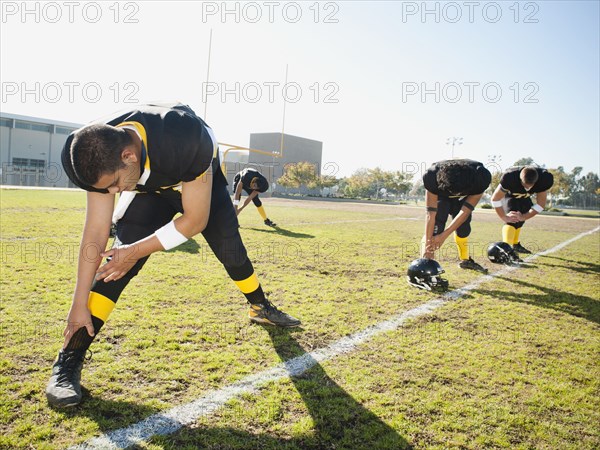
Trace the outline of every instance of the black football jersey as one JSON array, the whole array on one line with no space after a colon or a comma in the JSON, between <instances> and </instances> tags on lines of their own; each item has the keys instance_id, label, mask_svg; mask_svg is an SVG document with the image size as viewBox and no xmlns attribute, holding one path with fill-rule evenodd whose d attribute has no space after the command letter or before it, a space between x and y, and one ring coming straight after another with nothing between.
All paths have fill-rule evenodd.
<instances>
[{"instance_id":1,"label":"black football jersey","mask_svg":"<svg viewBox=\"0 0 600 450\"><path fill-rule=\"evenodd\" d=\"M500 182L501 188L509 197L520 198L528 198L532 194L546 191L552 187L553 183L553 175L545 169L541 168L536 168L538 175L538 180L530 190L526 191L521 182L520 177L520 172L525 166L509 168L502 176Z\"/></svg>"},{"instance_id":2,"label":"black football jersey","mask_svg":"<svg viewBox=\"0 0 600 450\"><path fill-rule=\"evenodd\" d=\"M491 182L491 173L486 169L482 163L472 160L464 159L462 160L447 160L434 163L423 176L423 181L425 189L430 192L439 196L453 198L458 198L470 195L478 195L483 193L488 187ZM467 188L464 192L452 193L439 188L437 180L437 174L441 168L449 164L458 162L467 164L476 170L474 175Z\"/></svg>"},{"instance_id":3,"label":"black football jersey","mask_svg":"<svg viewBox=\"0 0 600 450\"><path fill-rule=\"evenodd\" d=\"M217 144L212 131L204 121L197 116L191 108L178 102L171 104L152 104L139 106L132 110L115 114L91 123L102 123L118 127L125 126L135 129L142 139L143 145L141 167L142 165L141 177L135 189L140 192L158 192L180 188L182 182L192 181L204 173L210 166L217 153ZM94 188L79 180L72 166L70 155L70 148L75 132L67 138L62 151L62 162L66 172L73 183L83 189L90 191L105 192Z\"/></svg>"}]
</instances>

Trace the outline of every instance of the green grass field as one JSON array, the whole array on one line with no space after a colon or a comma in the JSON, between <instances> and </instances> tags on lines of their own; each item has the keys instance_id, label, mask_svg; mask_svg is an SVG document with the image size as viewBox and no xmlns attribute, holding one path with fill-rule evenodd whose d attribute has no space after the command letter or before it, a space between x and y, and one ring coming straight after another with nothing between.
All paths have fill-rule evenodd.
<instances>
[{"instance_id":1,"label":"green grass field","mask_svg":"<svg viewBox=\"0 0 600 450\"><path fill-rule=\"evenodd\" d=\"M85 213L84 192L1 190L2 276L0 314L0 449L62 449L129 425L261 371L434 299L436 295L410 287L403 278L408 264L417 254L423 227L423 208L381 205L274 199L264 201L268 215L282 227L277 231L265 227L251 205L241 216L241 233L265 290L275 304L303 320L303 327L288 331L249 324L244 300L201 237L172 251L155 254L123 294L108 322L92 346L93 356L83 369L84 402L67 412L47 407L44 391L53 360L62 343L62 333L74 286L78 246ZM391 332L378 335L353 352L319 363L302 375L267 384L256 393L241 396L215 412L170 435L154 437L136 447L147 449L380 449L419 448L595 449L600 447L600 237L596 232L513 272L480 285L462 297ZM598 218L536 217L523 228L522 244L539 252L599 226ZM500 240L501 224L493 212L477 210L473 219L472 252L475 259L496 271L484 254L489 242ZM453 290L479 278L481 274L459 270L452 241L442 249L439 259Z\"/></svg>"}]
</instances>

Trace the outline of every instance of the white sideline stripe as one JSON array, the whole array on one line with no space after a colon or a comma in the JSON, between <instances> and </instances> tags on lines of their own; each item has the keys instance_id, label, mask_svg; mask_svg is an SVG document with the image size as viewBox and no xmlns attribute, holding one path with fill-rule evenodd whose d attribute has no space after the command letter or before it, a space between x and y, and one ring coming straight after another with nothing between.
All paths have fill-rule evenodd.
<instances>
[{"instance_id":1,"label":"white sideline stripe","mask_svg":"<svg viewBox=\"0 0 600 450\"><path fill-rule=\"evenodd\" d=\"M299 222L295 223L285 224L285 226L319 225L337 224L346 223L376 222L385 221L411 220L417 221L418 220L422 220L422 218L413 218L395 217L390 218L370 219L343 220L339 221L314 222Z\"/></svg>"},{"instance_id":2,"label":"white sideline stripe","mask_svg":"<svg viewBox=\"0 0 600 450\"><path fill-rule=\"evenodd\" d=\"M175 407L163 413L158 413L128 427L112 431L78 445L70 447L71 450L80 449L122 449L147 440L155 435L168 435L204 416L208 416L223 406L230 400L243 394L256 392L261 385L284 378L300 375L318 363L352 351L360 344L382 333L395 330L407 321L431 312L448 302L457 299L480 285L497 277L516 270L519 266L508 266L490 275L485 275L469 284L400 314L391 319L366 328L343 338L325 347L289 360L274 367L246 377L239 381L214 391L210 391L205 395L187 404ZM600 230L600 226L592 230L580 234L549 249L526 258L527 262L558 251L576 241Z\"/></svg>"}]
</instances>

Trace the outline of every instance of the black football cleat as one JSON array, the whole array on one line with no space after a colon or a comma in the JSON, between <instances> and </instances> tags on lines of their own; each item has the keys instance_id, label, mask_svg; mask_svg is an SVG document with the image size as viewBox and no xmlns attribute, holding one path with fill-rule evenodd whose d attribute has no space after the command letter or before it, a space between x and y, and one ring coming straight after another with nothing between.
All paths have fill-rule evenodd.
<instances>
[{"instance_id":1,"label":"black football cleat","mask_svg":"<svg viewBox=\"0 0 600 450\"><path fill-rule=\"evenodd\" d=\"M253 322L263 324L268 324L283 327L296 327L301 325L301 321L281 311L267 300L259 304L251 304L248 313L249 318Z\"/></svg>"},{"instance_id":2,"label":"black football cleat","mask_svg":"<svg viewBox=\"0 0 600 450\"><path fill-rule=\"evenodd\" d=\"M80 382L82 368L85 357L86 350L61 350L58 355L57 359L52 366L52 374L50 379L46 388L46 394L48 402L51 406L61 408L74 406L80 403L82 398L82 394Z\"/></svg>"},{"instance_id":3,"label":"black football cleat","mask_svg":"<svg viewBox=\"0 0 600 450\"><path fill-rule=\"evenodd\" d=\"M520 242L513 245L513 250L516 252L524 254L531 254L532 252L521 245Z\"/></svg>"},{"instance_id":4,"label":"black football cleat","mask_svg":"<svg viewBox=\"0 0 600 450\"><path fill-rule=\"evenodd\" d=\"M264 220L264 224L271 227L276 227L277 225L277 224L273 222L269 219L268 218Z\"/></svg>"},{"instance_id":5,"label":"black football cleat","mask_svg":"<svg viewBox=\"0 0 600 450\"><path fill-rule=\"evenodd\" d=\"M485 274L488 273L488 269L484 268L484 267L477 263L471 258L470 258L466 260L462 260L459 264L459 267L463 269L468 269L477 271Z\"/></svg>"}]
</instances>

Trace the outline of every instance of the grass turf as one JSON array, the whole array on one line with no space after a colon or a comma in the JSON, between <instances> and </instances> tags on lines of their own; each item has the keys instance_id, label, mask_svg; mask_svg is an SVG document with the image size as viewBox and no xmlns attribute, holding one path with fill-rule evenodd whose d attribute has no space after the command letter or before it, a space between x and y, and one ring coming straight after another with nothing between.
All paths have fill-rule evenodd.
<instances>
[{"instance_id":1,"label":"grass turf","mask_svg":"<svg viewBox=\"0 0 600 450\"><path fill-rule=\"evenodd\" d=\"M246 320L244 301L201 237L178 249L154 255L124 293L107 324L92 346L93 359L84 366L82 381L86 388L83 404L69 411L55 411L47 407L43 391L61 336L73 289L78 246L85 210L85 193L71 192L1 190L2 261L0 355L0 448L61 448L137 422L154 413L193 400L205 393L330 342L432 299L435 295L409 287L403 279L407 264L416 256L423 227L422 208L273 199L264 202L269 216L282 227L277 231L263 227L259 215L250 207L241 215L242 235L263 286L274 303L303 320L303 328L289 331L250 325ZM356 352L315 366L303 376L269 384L256 395L243 396L216 413L170 436L155 437L142 448L449 448L598 448L600 309L598 232L505 277L485 284L462 298L402 328L369 341ZM524 226L522 243L533 250L544 250L599 225L595 219L539 217ZM476 211L470 248L475 259L483 263L486 244L500 239L501 224L492 212ZM456 267L456 250L450 241L438 256L454 289L480 276Z\"/></svg>"}]
</instances>

